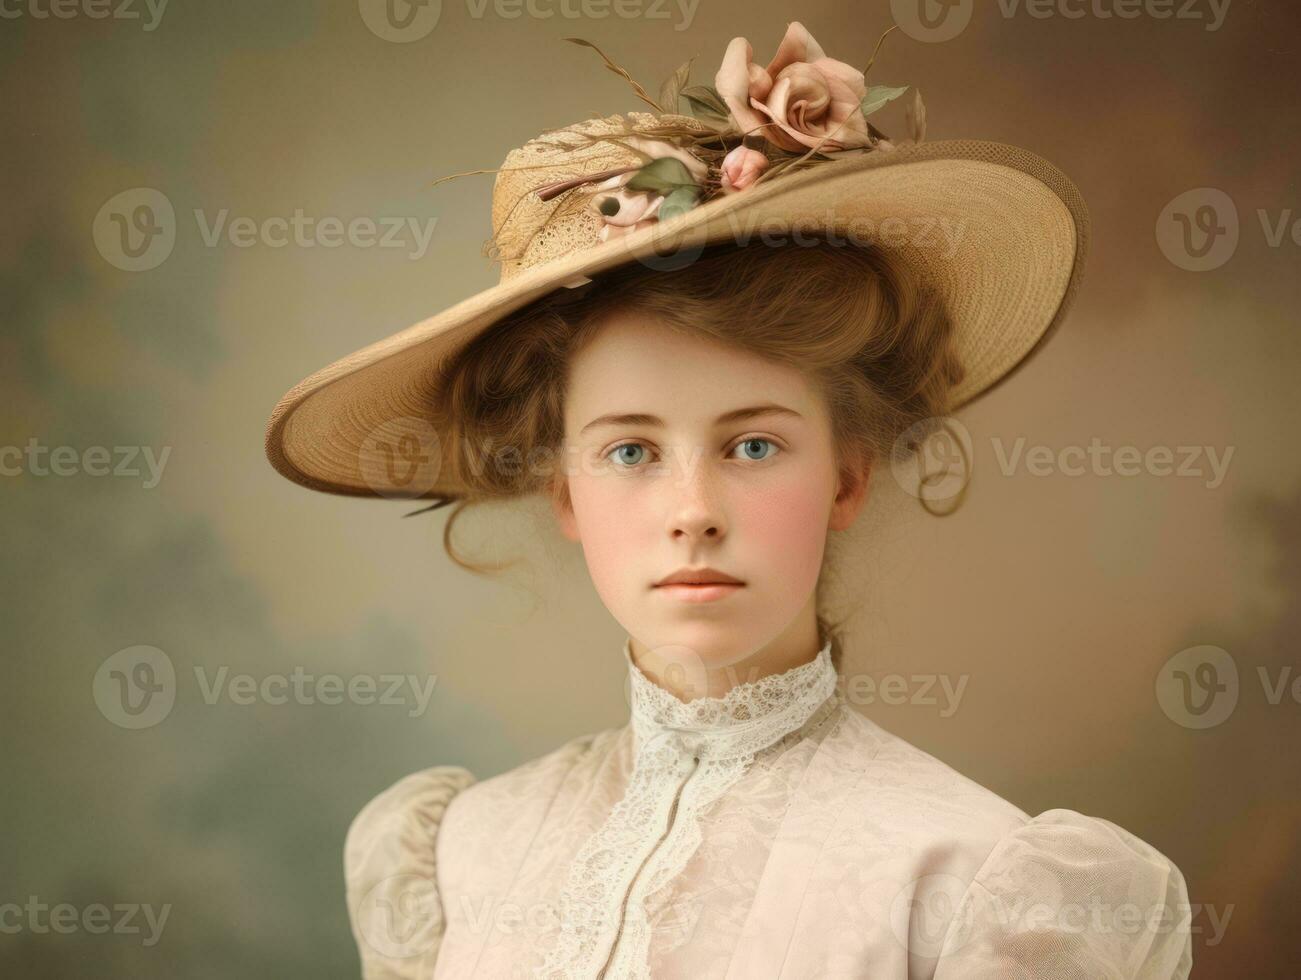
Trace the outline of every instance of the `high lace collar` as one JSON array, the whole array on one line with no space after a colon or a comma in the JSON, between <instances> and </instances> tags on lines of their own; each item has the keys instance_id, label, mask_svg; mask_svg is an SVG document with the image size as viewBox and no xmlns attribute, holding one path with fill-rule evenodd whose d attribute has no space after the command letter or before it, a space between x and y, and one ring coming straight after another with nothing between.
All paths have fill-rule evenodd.
<instances>
[{"instance_id":1,"label":"high lace collar","mask_svg":"<svg viewBox=\"0 0 1301 980\"><path fill-rule=\"evenodd\" d=\"M703 697L684 702L648 678L633 662L630 637L622 647L630 681L631 721L639 759L654 753L697 758L726 758L755 754L801 726L834 693L838 676L831 659L829 640L811 661L747 682L738 683L721 697Z\"/></svg>"}]
</instances>

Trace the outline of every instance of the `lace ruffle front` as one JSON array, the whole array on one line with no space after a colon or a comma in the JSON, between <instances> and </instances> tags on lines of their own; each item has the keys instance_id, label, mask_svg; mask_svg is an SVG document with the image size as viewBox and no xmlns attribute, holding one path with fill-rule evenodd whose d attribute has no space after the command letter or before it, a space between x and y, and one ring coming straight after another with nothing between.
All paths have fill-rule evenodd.
<instances>
[{"instance_id":1,"label":"lace ruffle front","mask_svg":"<svg viewBox=\"0 0 1301 980\"><path fill-rule=\"evenodd\" d=\"M732 687L725 695L682 701L647 678L632 660L630 642L625 642L624 655L631 686L631 725L636 745L633 771L625 793L596 832L582 846L571 865L558 906L560 928L537 976L549 980L576 977L646 977L650 930L647 900L681 873L701 842L700 813L729 790L747 771L757 754L801 727L834 694L837 678L828 642L811 662Z\"/></svg>"}]
</instances>

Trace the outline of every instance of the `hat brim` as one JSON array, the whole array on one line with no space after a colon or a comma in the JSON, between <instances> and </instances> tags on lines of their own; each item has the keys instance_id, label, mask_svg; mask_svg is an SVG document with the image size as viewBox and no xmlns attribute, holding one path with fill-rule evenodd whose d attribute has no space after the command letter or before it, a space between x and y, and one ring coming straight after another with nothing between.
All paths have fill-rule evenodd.
<instances>
[{"instance_id":1,"label":"hat brim","mask_svg":"<svg viewBox=\"0 0 1301 980\"><path fill-rule=\"evenodd\" d=\"M948 304L965 376L952 395L958 408L992 389L1037 351L1059 325L1077 291L1090 237L1088 211L1075 185L1055 166L1027 150L995 142L954 140L847 156L708 201L680 216L526 270L431 317L349 355L304 379L279 400L268 423L265 452L276 471L302 486L337 494L406 498L459 496L466 489L445 478L438 447L444 442L428 420L439 366L503 317L571 281L633 261L671 269L707 244L723 241L772 241L775 236L833 231L848 243L868 235L874 244L903 251Z\"/></svg>"}]
</instances>

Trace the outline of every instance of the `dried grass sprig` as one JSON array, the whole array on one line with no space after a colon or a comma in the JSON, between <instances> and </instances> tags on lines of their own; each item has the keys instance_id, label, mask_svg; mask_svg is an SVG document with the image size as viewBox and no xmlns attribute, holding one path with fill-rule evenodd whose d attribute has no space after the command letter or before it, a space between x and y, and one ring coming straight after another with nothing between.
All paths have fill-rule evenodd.
<instances>
[{"instance_id":1,"label":"dried grass sprig","mask_svg":"<svg viewBox=\"0 0 1301 980\"><path fill-rule=\"evenodd\" d=\"M567 37L563 40L593 49L603 60L607 69L626 80L632 87L636 95L659 113L663 113L665 111L627 71L615 63L595 44L587 40L575 37Z\"/></svg>"},{"instance_id":2,"label":"dried grass sprig","mask_svg":"<svg viewBox=\"0 0 1301 980\"><path fill-rule=\"evenodd\" d=\"M728 153L742 145L761 151L769 163L750 186L852 154L890 149L889 137L865 117L906 92L907 87L870 86L859 108L868 133L868 145L823 149L841 133L850 120L846 120L807 149L789 150L769 137L780 125L773 120L745 129L738 126L721 94L711 85L688 85L694 57L677 68L660 86L658 100L597 45L579 37L565 37L565 41L594 50L609 71L625 80L638 98L655 112L659 119L652 125L635 125L621 113L612 117L620 125L596 134L580 131L579 124L546 129L529 143L540 151L570 154L603 144L620 146L641 163L554 180L526 190L512 202L496 233L483 243L486 251L501 259L504 234L521 202L533 195L542 202L558 201L547 220L524 239L520 256L554 219L587 207L602 192L593 185L651 166L657 159L634 144L631 139L666 142L688 152L706 167L689 208L722 194L722 164ZM926 133L926 111L920 93L915 90L910 104L905 107L906 124L913 143L921 143ZM554 170L559 164L548 160L536 164L467 171L438 178L434 184L465 176L509 171ZM881 34L863 71L864 78L873 67L888 36L899 27L894 25ZM684 98L696 126L673 121Z\"/></svg>"}]
</instances>

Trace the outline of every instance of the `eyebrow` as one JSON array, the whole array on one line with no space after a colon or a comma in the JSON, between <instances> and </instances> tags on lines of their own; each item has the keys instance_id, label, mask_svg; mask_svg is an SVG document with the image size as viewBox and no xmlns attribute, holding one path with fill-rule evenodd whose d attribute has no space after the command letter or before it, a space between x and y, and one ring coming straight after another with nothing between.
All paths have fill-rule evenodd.
<instances>
[{"instance_id":1,"label":"eyebrow","mask_svg":"<svg viewBox=\"0 0 1301 980\"><path fill-rule=\"evenodd\" d=\"M799 413L787 407L775 404L764 404L731 410L719 416L715 421L715 426L720 426L764 415L782 415L803 418ZM639 425L655 427L662 427L666 424L656 416L644 413L615 413L600 416L590 422L580 430L580 435L601 425Z\"/></svg>"}]
</instances>

